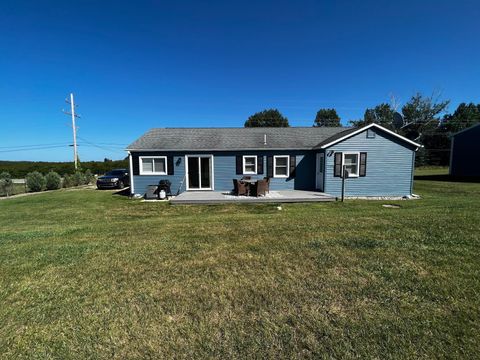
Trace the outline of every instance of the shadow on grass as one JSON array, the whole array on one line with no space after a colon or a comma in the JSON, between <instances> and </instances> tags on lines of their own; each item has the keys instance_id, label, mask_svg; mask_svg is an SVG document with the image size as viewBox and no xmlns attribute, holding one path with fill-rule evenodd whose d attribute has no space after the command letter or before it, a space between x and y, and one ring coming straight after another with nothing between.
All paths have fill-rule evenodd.
<instances>
[{"instance_id":1,"label":"shadow on grass","mask_svg":"<svg viewBox=\"0 0 480 360\"><path fill-rule=\"evenodd\" d=\"M439 175L417 175L413 178L416 180L442 181L449 182L461 182L476 183L480 183L480 177L463 177L453 176L446 174L441 174Z\"/></svg>"},{"instance_id":2,"label":"shadow on grass","mask_svg":"<svg viewBox=\"0 0 480 360\"><path fill-rule=\"evenodd\" d=\"M121 196L130 197L130 187L129 187L122 189L113 193L112 195L117 195Z\"/></svg>"}]
</instances>

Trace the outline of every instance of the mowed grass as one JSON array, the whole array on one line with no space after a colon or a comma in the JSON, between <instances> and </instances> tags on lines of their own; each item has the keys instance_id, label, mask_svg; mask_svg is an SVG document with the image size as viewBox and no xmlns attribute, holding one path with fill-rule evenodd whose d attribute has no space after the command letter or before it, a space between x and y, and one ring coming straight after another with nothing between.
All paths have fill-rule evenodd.
<instances>
[{"instance_id":1,"label":"mowed grass","mask_svg":"<svg viewBox=\"0 0 480 360\"><path fill-rule=\"evenodd\" d=\"M0 201L0 358L78 359L99 358L379 358L477 358L480 350L480 184L417 181L415 192L423 196L422 200L389 202L369 201L283 205L281 212L273 205L173 206L163 203L145 203L95 190L60 191ZM383 208L384 203L398 203L399 209Z\"/></svg>"},{"instance_id":2,"label":"mowed grass","mask_svg":"<svg viewBox=\"0 0 480 360\"><path fill-rule=\"evenodd\" d=\"M449 173L449 167L447 166L423 166L425 167L421 167L415 168L415 176L447 176Z\"/></svg>"},{"instance_id":3,"label":"mowed grass","mask_svg":"<svg viewBox=\"0 0 480 360\"><path fill-rule=\"evenodd\" d=\"M424 166L416 168L415 169L415 175L417 176L421 176L442 175L448 175L448 166Z\"/></svg>"}]
</instances>

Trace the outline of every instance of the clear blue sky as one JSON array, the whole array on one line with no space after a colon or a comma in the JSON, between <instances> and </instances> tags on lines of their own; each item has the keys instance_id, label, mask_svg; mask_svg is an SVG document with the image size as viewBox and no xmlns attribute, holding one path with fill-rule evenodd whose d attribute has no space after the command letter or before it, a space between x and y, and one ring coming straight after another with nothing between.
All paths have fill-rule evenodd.
<instances>
[{"instance_id":1,"label":"clear blue sky","mask_svg":"<svg viewBox=\"0 0 480 360\"><path fill-rule=\"evenodd\" d=\"M65 97L73 90L80 108L79 136L104 148L80 145L81 160L125 157L121 149L151 127L241 126L250 114L266 108L278 108L294 126L310 126L319 107L335 107L344 121L361 118L365 108L388 100L391 92L404 103L416 91L430 94L435 90L442 90L444 98L452 100L451 111L461 102L480 102L480 3L473 1L378 1L149 1L26 1L2 1L0 8L0 159L70 161L73 152L67 147L29 151L6 152L14 147L36 144L67 144L72 140L69 118L61 113Z\"/></svg>"}]
</instances>

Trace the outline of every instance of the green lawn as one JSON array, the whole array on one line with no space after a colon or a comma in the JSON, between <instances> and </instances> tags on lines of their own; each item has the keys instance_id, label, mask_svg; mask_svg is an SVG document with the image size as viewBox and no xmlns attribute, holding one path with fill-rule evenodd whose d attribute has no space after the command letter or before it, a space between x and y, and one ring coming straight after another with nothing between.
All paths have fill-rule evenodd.
<instances>
[{"instance_id":1,"label":"green lawn","mask_svg":"<svg viewBox=\"0 0 480 360\"><path fill-rule=\"evenodd\" d=\"M202 206L172 206L162 203L144 203L94 190L71 190L0 201L0 358L76 359L99 358L357 358L478 358L480 349L480 184L416 181L415 193L423 195L423 200L388 202L399 204L399 209L385 208L378 201L348 201L344 203L296 204L283 205L280 212L274 205Z\"/></svg>"},{"instance_id":2,"label":"green lawn","mask_svg":"<svg viewBox=\"0 0 480 360\"><path fill-rule=\"evenodd\" d=\"M449 168L444 166L424 166L426 167L421 167L415 168L415 176L447 176L449 173Z\"/></svg>"}]
</instances>

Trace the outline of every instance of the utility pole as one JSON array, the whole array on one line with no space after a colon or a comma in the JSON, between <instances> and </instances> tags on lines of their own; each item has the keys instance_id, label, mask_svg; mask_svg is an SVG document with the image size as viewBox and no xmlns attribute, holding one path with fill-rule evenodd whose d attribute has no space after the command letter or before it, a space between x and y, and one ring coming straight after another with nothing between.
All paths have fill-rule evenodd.
<instances>
[{"instance_id":1,"label":"utility pole","mask_svg":"<svg viewBox=\"0 0 480 360\"><path fill-rule=\"evenodd\" d=\"M74 159L74 163L75 171L77 170L78 164L78 156L77 147L76 134L77 130L76 123L76 118L80 118L80 116L76 114L75 113L74 95L71 92L70 96L70 100L66 99L65 102L71 105L71 112L63 111L66 115L71 115L72 121L73 137Z\"/></svg>"}]
</instances>

